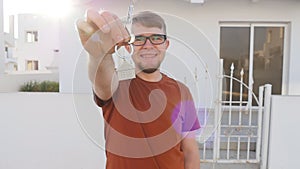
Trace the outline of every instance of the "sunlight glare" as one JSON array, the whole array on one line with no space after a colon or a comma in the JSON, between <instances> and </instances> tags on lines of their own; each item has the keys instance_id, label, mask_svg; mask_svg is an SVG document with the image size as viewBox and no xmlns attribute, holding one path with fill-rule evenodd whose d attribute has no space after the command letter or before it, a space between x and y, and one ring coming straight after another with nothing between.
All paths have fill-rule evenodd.
<instances>
[{"instance_id":1,"label":"sunlight glare","mask_svg":"<svg viewBox=\"0 0 300 169\"><path fill-rule=\"evenodd\" d=\"M70 2L73 0L4 0L4 11L8 14L30 13L34 13L47 15L49 16L58 17L60 18L65 16L70 12L72 3Z\"/></svg>"}]
</instances>

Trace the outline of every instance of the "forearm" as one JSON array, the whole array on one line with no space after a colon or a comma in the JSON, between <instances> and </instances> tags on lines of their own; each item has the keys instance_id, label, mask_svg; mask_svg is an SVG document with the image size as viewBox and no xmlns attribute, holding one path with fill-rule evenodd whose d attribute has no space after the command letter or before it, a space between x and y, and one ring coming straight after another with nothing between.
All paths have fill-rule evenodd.
<instances>
[{"instance_id":1,"label":"forearm","mask_svg":"<svg viewBox=\"0 0 300 169\"><path fill-rule=\"evenodd\" d=\"M200 169L200 155L199 151L198 144L196 141L193 133L190 133L183 139L182 144L182 148L184 156L185 165L185 169Z\"/></svg>"},{"instance_id":2,"label":"forearm","mask_svg":"<svg viewBox=\"0 0 300 169\"><path fill-rule=\"evenodd\" d=\"M98 97L104 100L106 100L110 98L118 85L118 81L116 77L115 72L114 63L111 55L105 55L107 56L101 58L97 57L89 56L89 61L88 70L89 78L93 85L93 88Z\"/></svg>"},{"instance_id":3,"label":"forearm","mask_svg":"<svg viewBox=\"0 0 300 169\"><path fill-rule=\"evenodd\" d=\"M118 84L118 79L116 75L114 63L112 58L112 54L114 51L114 46L120 42L125 41L128 37L128 33L119 18L114 14L108 11L97 11L93 9L89 9L85 20L79 19L76 23L81 42L84 48L89 54L88 75L90 80L93 85L94 91L98 97L104 100L109 99L117 88Z\"/></svg>"},{"instance_id":4,"label":"forearm","mask_svg":"<svg viewBox=\"0 0 300 169\"><path fill-rule=\"evenodd\" d=\"M185 165L185 169L200 169L200 156L198 151L195 151L191 152L186 152L184 153Z\"/></svg>"}]
</instances>

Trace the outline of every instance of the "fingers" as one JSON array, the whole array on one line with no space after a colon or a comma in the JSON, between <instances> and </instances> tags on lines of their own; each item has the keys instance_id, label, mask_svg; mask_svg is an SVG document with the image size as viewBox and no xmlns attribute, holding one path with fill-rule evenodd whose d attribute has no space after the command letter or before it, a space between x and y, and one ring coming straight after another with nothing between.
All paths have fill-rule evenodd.
<instances>
[{"instance_id":1,"label":"fingers","mask_svg":"<svg viewBox=\"0 0 300 169\"><path fill-rule=\"evenodd\" d=\"M123 42L129 42L130 38L129 32L126 27L125 27L121 21L117 16L113 15L113 17L116 21L117 25L118 25L121 36L122 36Z\"/></svg>"},{"instance_id":2,"label":"fingers","mask_svg":"<svg viewBox=\"0 0 300 169\"><path fill-rule=\"evenodd\" d=\"M87 23L94 25L104 33L108 33L110 30L110 28L107 21L106 21L102 15L103 15L103 10L101 13L97 11L93 10L88 10L87 13Z\"/></svg>"},{"instance_id":3,"label":"fingers","mask_svg":"<svg viewBox=\"0 0 300 169\"><path fill-rule=\"evenodd\" d=\"M103 11L101 14L101 15L104 19L110 30L110 33L112 38L115 43L121 42L124 39L122 33L121 29L123 29L125 28L122 28L122 24L119 19L112 14L106 11ZM104 27L106 27L105 25Z\"/></svg>"},{"instance_id":4,"label":"fingers","mask_svg":"<svg viewBox=\"0 0 300 169\"><path fill-rule=\"evenodd\" d=\"M92 34L96 32L97 28L95 25L89 24L84 20L82 19L78 19L76 23L77 29L79 33L80 39L83 45L85 44L87 40L91 37Z\"/></svg>"},{"instance_id":5,"label":"fingers","mask_svg":"<svg viewBox=\"0 0 300 169\"><path fill-rule=\"evenodd\" d=\"M90 54L91 50L97 49L100 53L106 53L104 52L113 53L114 51L114 47L116 44L120 45L125 43L129 41L129 34L119 18L115 15L107 11L101 11L99 12L95 10L89 9L86 14L86 20L78 20L76 24L77 26L81 41L86 50L87 48ZM100 47L101 47L103 52L99 51ZM91 53L96 53L95 51Z\"/></svg>"},{"instance_id":6,"label":"fingers","mask_svg":"<svg viewBox=\"0 0 300 169\"><path fill-rule=\"evenodd\" d=\"M87 13L87 21L90 25L92 23L96 25L102 32L106 34L109 33L114 41L114 42L119 43L117 42L125 41L123 40L129 37L128 32L124 26L119 18L115 15L109 12L104 10L99 12L94 10L88 10Z\"/></svg>"},{"instance_id":7,"label":"fingers","mask_svg":"<svg viewBox=\"0 0 300 169\"><path fill-rule=\"evenodd\" d=\"M90 34L94 33L97 29L91 22L90 24L85 21L86 20L80 19L79 19L76 24L78 29L84 33L86 34Z\"/></svg>"}]
</instances>

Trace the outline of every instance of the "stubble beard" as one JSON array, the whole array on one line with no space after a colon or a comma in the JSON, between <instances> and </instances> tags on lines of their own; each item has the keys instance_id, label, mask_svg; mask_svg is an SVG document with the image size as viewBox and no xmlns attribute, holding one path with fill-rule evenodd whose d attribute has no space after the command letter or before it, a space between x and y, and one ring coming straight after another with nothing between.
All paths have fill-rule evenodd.
<instances>
[{"instance_id":1,"label":"stubble beard","mask_svg":"<svg viewBox=\"0 0 300 169\"><path fill-rule=\"evenodd\" d=\"M151 67L148 68L142 65L138 65L139 70L144 73L150 74L155 72L159 69L160 65L159 63L158 65Z\"/></svg>"},{"instance_id":2,"label":"stubble beard","mask_svg":"<svg viewBox=\"0 0 300 169\"><path fill-rule=\"evenodd\" d=\"M142 72L149 74L156 72L158 69L156 68L149 68L147 69L143 69Z\"/></svg>"}]
</instances>

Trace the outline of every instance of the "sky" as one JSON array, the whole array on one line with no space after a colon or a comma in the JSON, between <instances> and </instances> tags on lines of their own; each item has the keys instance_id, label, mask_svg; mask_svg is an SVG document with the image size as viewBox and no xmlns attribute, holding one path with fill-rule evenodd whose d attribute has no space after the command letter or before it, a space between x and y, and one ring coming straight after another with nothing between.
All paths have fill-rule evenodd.
<instances>
[{"instance_id":1,"label":"sky","mask_svg":"<svg viewBox=\"0 0 300 169\"><path fill-rule=\"evenodd\" d=\"M71 5L71 0L3 0L4 12L5 15L20 13L40 13L52 15L57 15L62 14L68 11Z\"/></svg>"},{"instance_id":2,"label":"sky","mask_svg":"<svg viewBox=\"0 0 300 169\"><path fill-rule=\"evenodd\" d=\"M68 14L72 5L71 2L73 0L3 0L3 4L4 22L4 31L8 33L8 16L23 13L34 13L48 15L54 17L62 17Z\"/></svg>"}]
</instances>

